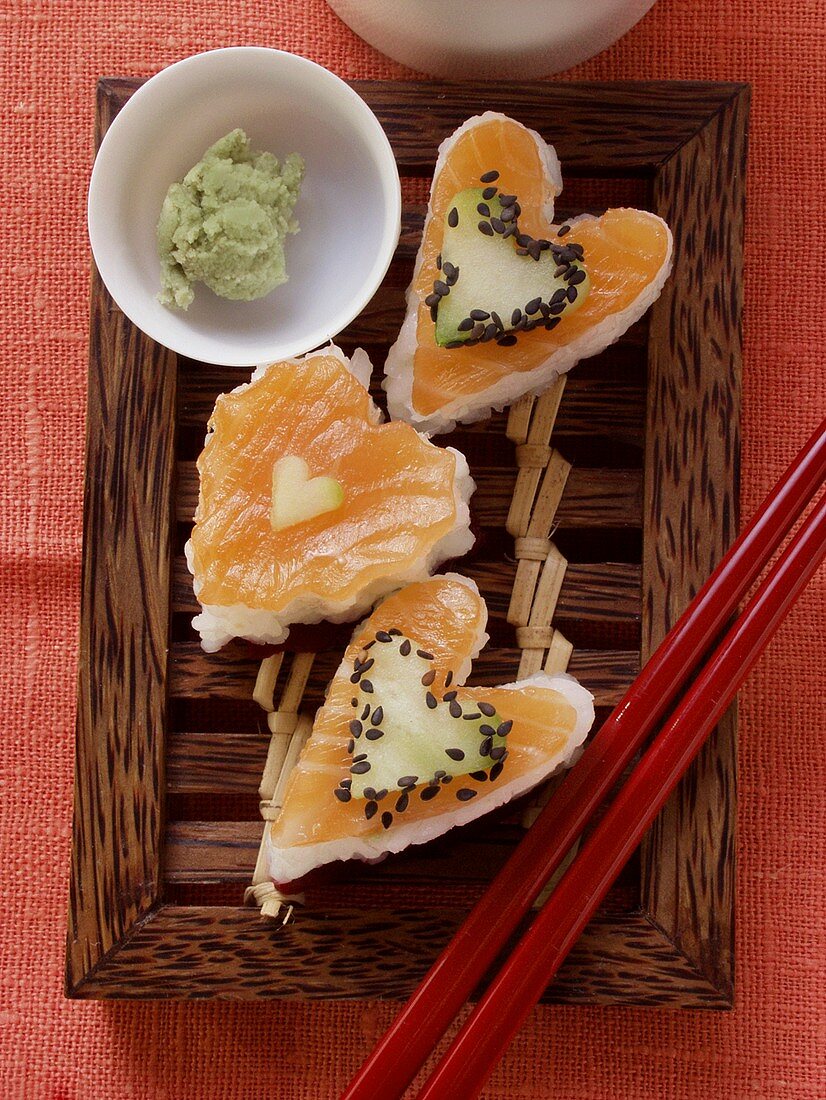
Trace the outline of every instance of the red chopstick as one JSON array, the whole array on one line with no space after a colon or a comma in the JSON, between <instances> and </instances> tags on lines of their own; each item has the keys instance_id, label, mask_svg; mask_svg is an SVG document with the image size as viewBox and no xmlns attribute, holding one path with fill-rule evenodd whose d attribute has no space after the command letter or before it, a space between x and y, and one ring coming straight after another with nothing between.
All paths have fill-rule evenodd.
<instances>
[{"instance_id":1,"label":"red chopstick","mask_svg":"<svg viewBox=\"0 0 826 1100\"><path fill-rule=\"evenodd\" d=\"M503 966L418 1095L418 1100L470 1100L477 1095L528 1013L543 992L648 828L726 709L746 675L826 554L826 498L824 494L665 724L511 956Z\"/></svg>"},{"instance_id":2,"label":"red chopstick","mask_svg":"<svg viewBox=\"0 0 826 1100\"><path fill-rule=\"evenodd\" d=\"M343 1094L343 1100L398 1100L513 932L596 809L601 804L685 684L687 676L722 631L736 607L826 477L826 419L802 449L682 617L678 621L515 850L512 856L461 926Z\"/></svg>"}]
</instances>

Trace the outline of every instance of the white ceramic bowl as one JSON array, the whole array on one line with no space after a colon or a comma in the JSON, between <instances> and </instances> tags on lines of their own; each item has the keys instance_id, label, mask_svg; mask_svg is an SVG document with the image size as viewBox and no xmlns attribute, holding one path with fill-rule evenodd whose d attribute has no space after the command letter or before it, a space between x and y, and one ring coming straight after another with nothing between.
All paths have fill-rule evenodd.
<instances>
[{"instance_id":1,"label":"white ceramic bowl","mask_svg":"<svg viewBox=\"0 0 826 1100\"><path fill-rule=\"evenodd\" d=\"M338 77L303 57L266 48L238 47L197 54L166 68L141 87L120 112L104 137L92 173L88 203L88 226L93 254L103 281L120 309L153 340L195 359L222 365L245 366L300 354L324 344L354 319L375 293L392 258L400 233L401 189L393 151L379 123L364 101ZM200 284L195 284L195 299L186 313L159 304L160 272L155 229L167 188L186 173L212 143L237 126L245 130L256 150L267 150L281 158L294 151L305 157L306 173L296 211L301 231L286 241L287 282L262 299L247 303L222 299Z\"/></svg>"},{"instance_id":2,"label":"white ceramic bowl","mask_svg":"<svg viewBox=\"0 0 826 1100\"><path fill-rule=\"evenodd\" d=\"M626 33L652 7L654 0L467 0L327 0L332 8L357 34L386 55L414 69L451 80L488 78L505 79L524 79L561 72L602 51Z\"/></svg>"}]
</instances>

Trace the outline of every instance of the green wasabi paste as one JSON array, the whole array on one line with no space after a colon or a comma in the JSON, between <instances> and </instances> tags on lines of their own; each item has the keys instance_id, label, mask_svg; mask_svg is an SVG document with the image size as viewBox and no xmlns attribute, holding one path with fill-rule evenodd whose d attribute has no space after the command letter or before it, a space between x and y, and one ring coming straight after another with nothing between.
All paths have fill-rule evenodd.
<instances>
[{"instance_id":1,"label":"green wasabi paste","mask_svg":"<svg viewBox=\"0 0 826 1100\"><path fill-rule=\"evenodd\" d=\"M304 160L295 152L287 156L282 167L271 152L254 152L244 131L237 128L211 146L183 180L172 184L165 198L156 231L161 265L161 304L187 309L194 297L193 284L200 281L224 298L249 301L262 297L287 280L284 251L285 237L299 229L293 213L304 173Z\"/></svg>"}]
</instances>

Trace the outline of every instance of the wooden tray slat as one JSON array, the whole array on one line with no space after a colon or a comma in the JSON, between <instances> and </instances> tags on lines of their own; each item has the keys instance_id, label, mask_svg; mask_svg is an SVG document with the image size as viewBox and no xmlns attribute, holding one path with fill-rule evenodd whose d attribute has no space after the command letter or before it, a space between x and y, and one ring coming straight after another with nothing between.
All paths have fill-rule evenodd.
<instances>
[{"instance_id":1,"label":"wooden tray slat","mask_svg":"<svg viewBox=\"0 0 826 1100\"><path fill-rule=\"evenodd\" d=\"M169 655L169 695L187 698L230 698L249 701L261 659L252 647L232 642L224 651L226 661L217 664L212 655L204 654L197 641L172 643ZM574 650L569 669L595 696L596 706L612 706L616 704L639 671L639 652L633 651L584 650ZM471 682L480 685L495 685L515 678L521 652L518 648L499 648L494 651L483 651L475 662ZM340 651L320 653L311 672L306 693L306 699L320 699L340 660Z\"/></svg>"},{"instance_id":2,"label":"wooden tray slat","mask_svg":"<svg viewBox=\"0 0 826 1100\"><path fill-rule=\"evenodd\" d=\"M568 562L556 610L556 617L611 621L638 621L640 617L640 566L632 563L584 563ZM484 590L490 616L504 619L509 606L516 566L514 561L473 560L463 565L462 571L477 582ZM192 578L183 555L179 553L173 561L172 611L194 614L200 609L192 589Z\"/></svg>"},{"instance_id":3,"label":"wooden tray slat","mask_svg":"<svg viewBox=\"0 0 826 1100\"><path fill-rule=\"evenodd\" d=\"M642 515L642 471L632 470L574 468L570 472L557 516L559 525L565 527L640 527ZM474 521L481 527L503 528L507 516L516 480L516 469L476 467L471 471L478 487L472 501ZM177 473L176 517L180 523L190 524L198 498L198 479L195 463L179 461Z\"/></svg>"}]
</instances>

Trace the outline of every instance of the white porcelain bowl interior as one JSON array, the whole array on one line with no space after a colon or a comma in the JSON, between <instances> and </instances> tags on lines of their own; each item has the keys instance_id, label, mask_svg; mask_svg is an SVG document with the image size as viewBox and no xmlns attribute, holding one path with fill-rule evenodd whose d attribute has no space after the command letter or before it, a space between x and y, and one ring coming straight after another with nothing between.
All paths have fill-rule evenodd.
<instances>
[{"instance_id":1,"label":"white porcelain bowl interior","mask_svg":"<svg viewBox=\"0 0 826 1100\"><path fill-rule=\"evenodd\" d=\"M104 137L92 172L88 205L89 232L94 258L105 285L122 311L150 337L174 351L205 362L242 366L298 355L329 341L354 319L375 293L392 258L400 231L401 194L397 168L391 147L379 123L364 101L333 73L300 56L265 48L238 47L197 54L169 67L148 81L125 105ZM267 150L282 158L292 151L303 155L307 170L296 210L301 232L286 239L286 264L289 281L256 302L226 301L197 283L194 300L186 313L159 304L160 272L155 229L166 190L195 164L211 144L237 126L245 130L255 150Z\"/></svg>"}]
</instances>

